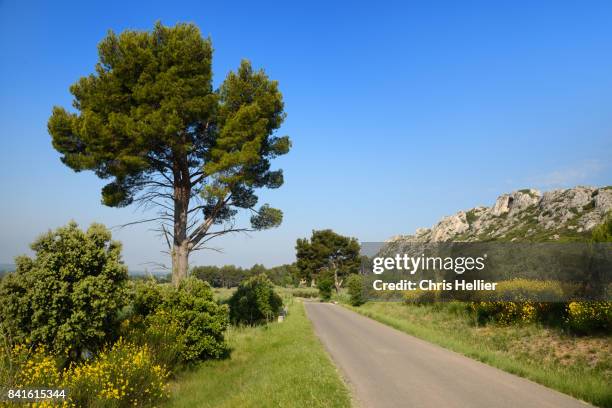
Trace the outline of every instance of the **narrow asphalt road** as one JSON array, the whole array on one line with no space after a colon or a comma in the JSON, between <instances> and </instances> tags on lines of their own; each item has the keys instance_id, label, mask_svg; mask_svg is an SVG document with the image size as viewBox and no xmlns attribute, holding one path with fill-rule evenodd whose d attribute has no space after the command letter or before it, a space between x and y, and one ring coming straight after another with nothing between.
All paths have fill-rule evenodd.
<instances>
[{"instance_id":1,"label":"narrow asphalt road","mask_svg":"<svg viewBox=\"0 0 612 408\"><path fill-rule=\"evenodd\" d=\"M391 407L432 408L460 407L479 408L507 407L512 408L568 408L573 407L586 408L587 404L522 378L510 374L406 334L336 305L323 303L305 302L305 307L317 334L353 389L359 405L365 408Z\"/></svg>"}]
</instances>

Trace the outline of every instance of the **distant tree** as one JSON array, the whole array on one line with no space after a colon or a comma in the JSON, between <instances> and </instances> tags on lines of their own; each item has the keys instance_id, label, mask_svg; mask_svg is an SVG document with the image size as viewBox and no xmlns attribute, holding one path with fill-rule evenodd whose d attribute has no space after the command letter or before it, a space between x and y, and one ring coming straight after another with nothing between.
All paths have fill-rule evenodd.
<instances>
[{"instance_id":1,"label":"distant tree","mask_svg":"<svg viewBox=\"0 0 612 408\"><path fill-rule=\"evenodd\" d=\"M296 284L297 268L293 265L283 265L271 268L267 268L263 265L259 264L255 264L250 269L246 269L232 265L226 265L222 267L214 266L197 266L191 269L191 275L201 280L207 281L212 287L234 287L239 286L240 282L250 277L262 274L266 274L273 283L280 286L290 286Z\"/></svg>"},{"instance_id":2,"label":"distant tree","mask_svg":"<svg viewBox=\"0 0 612 408\"><path fill-rule=\"evenodd\" d=\"M290 138L273 136L285 118L283 101L277 82L269 79L263 71L254 71L248 61L242 61L236 73L231 71L217 90L212 87L212 45L210 39L204 39L195 25L186 23L167 28L158 22L151 32L127 31L117 35L111 31L98 46L99 60L94 73L82 78L70 87L77 114L55 106L47 125L54 148L62 154L61 161L75 171L92 170L99 178L111 180L102 190L102 204L113 207L123 207L136 202L145 207L158 208L158 216L136 222L159 222L159 231L165 238L172 261L172 276L175 286L187 275L189 253L204 248L211 239L228 233L261 230L278 226L282 220L282 212L265 204L257 209L256 188L279 188L283 183L282 170L270 170L270 160L289 151ZM235 227L235 216L240 208L252 211L249 227Z\"/></svg>"},{"instance_id":3,"label":"distant tree","mask_svg":"<svg viewBox=\"0 0 612 408\"><path fill-rule=\"evenodd\" d=\"M118 311L124 304L124 284L127 280L127 269L121 261L121 243L111 240L111 233L101 224L92 224L85 232L79 229L76 223L72 222L66 226L42 235L30 246L35 253L35 258L22 257L16 258L17 270L4 278L0 285L0 321L4 330L17 342L31 341L34 345L44 345L49 349L59 353L67 352L72 359L79 359L83 350L93 351L115 336L118 326Z\"/></svg>"},{"instance_id":4,"label":"distant tree","mask_svg":"<svg viewBox=\"0 0 612 408\"><path fill-rule=\"evenodd\" d=\"M333 274L333 281L337 292L341 286L343 278L350 274L358 272L360 264L360 247L356 238L345 237L336 233L329 229L324 230L313 231L310 240L306 238L297 240L296 247L297 267L299 268L301 277L308 280L316 279L319 274L326 272Z\"/></svg>"},{"instance_id":5,"label":"distant tree","mask_svg":"<svg viewBox=\"0 0 612 408\"><path fill-rule=\"evenodd\" d=\"M293 264L286 264L267 269L266 274L270 279L273 282L277 285L286 287L291 286L296 286L299 282L299 271L297 267Z\"/></svg>"},{"instance_id":6,"label":"distant tree","mask_svg":"<svg viewBox=\"0 0 612 408\"><path fill-rule=\"evenodd\" d=\"M229 288L238 286L242 280L244 280L248 275L248 269L246 272L243 268L233 265L225 265L220 268L220 275L223 281L223 286Z\"/></svg>"},{"instance_id":7,"label":"distant tree","mask_svg":"<svg viewBox=\"0 0 612 408\"><path fill-rule=\"evenodd\" d=\"M332 294L332 289L334 286L334 281L331 274L327 272L324 272L318 275L317 282L317 287L319 291L319 298L323 301L330 301Z\"/></svg>"},{"instance_id":8,"label":"distant tree","mask_svg":"<svg viewBox=\"0 0 612 408\"><path fill-rule=\"evenodd\" d=\"M254 276L266 273L269 270L262 264L255 264L250 268L249 273L252 276Z\"/></svg>"},{"instance_id":9,"label":"distant tree","mask_svg":"<svg viewBox=\"0 0 612 408\"><path fill-rule=\"evenodd\" d=\"M205 266L197 266L192 268L190 274L193 277L207 282L213 287L222 287L224 286L222 278L220 274L220 268L217 266L207 265Z\"/></svg>"},{"instance_id":10,"label":"distant tree","mask_svg":"<svg viewBox=\"0 0 612 408\"><path fill-rule=\"evenodd\" d=\"M346 283L348 290L351 305L356 306L360 306L366 302L366 288L363 275L358 274L354 274L349 276Z\"/></svg>"}]
</instances>

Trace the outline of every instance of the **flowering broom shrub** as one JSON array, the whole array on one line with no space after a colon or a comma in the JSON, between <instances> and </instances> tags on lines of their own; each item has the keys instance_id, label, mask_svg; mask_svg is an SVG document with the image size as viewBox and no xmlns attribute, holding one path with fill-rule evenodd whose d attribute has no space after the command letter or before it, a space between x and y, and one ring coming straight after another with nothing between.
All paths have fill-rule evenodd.
<instances>
[{"instance_id":1,"label":"flowering broom shrub","mask_svg":"<svg viewBox=\"0 0 612 408\"><path fill-rule=\"evenodd\" d=\"M566 321L570 328L579 333L586 333L601 330L601 331L612 330L612 301L580 301L582 302L572 301L567 306L567 314Z\"/></svg>"},{"instance_id":2,"label":"flowering broom shrub","mask_svg":"<svg viewBox=\"0 0 612 408\"><path fill-rule=\"evenodd\" d=\"M147 346L139 346L119 339L113 346L102 350L95 358L78 363L72 363L66 368L62 368L62 359L50 353L42 346L34 348L23 345L16 345L10 350L10 354L11 364L16 373L8 385L14 388L63 388L68 390L67 397L64 401L55 401L53 406L87 407L143 407L152 406L168 396L167 383L169 373L164 367L156 363L151 352ZM47 401L35 404L35 406L51 406Z\"/></svg>"},{"instance_id":3,"label":"flowering broom shrub","mask_svg":"<svg viewBox=\"0 0 612 408\"><path fill-rule=\"evenodd\" d=\"M494 293L484 291L476 294L476 301L470 303L470 307L480 324L491 320L501 324L511 324L515 322L558 322L562 320L564 313L564 305L563 300L570 288L560 282L523 279L515 279L499 282Z\"/></svg>"},{"instance_id":4,"label":"flowering broom shrub","mask_svg":"<svg viewBox=\"0 0 612 408\"><path fill-rule=\"evenodd\" d=\"M424 290L418 289L416 290L403 291L403 295L404 303L409 304L420 305L428 303L433 303L439 300L440 296L440 291L434 290Z\"/></svg>"},{"instance_id":5,"label":"flowering broom shrub","mask_svg":"<svg viewBox=\"0 0 612 408\"><path fill-rule=\"evenodd\" d=\"M109 349L104 350L94 359L84 363L72 366L64 372L64 379L63 386L69 389L69 400L80 407L94 406L99 407L107 407L150 406L168 396L167 381L169 373L164 367L155 363L153 355L146 345L138 346L120 339Z\"/></svg>"},{"instance_id":6,"label":"flowering broom shrub","mask_svg":"<svg viewBox=\"0 0 612 408\"><path fill-rule=\"evenodd\" d=\"M30 344L18 344L8 349L4 349L2 355L2 364L0 370L3 373L2 378L7 380L4 384L13 388L25 388L29 386L44 387L59 387L62 383L62 373L60 369L62 359L51 355L44 346L35 347Z\"/></svg>"}]
</instances>

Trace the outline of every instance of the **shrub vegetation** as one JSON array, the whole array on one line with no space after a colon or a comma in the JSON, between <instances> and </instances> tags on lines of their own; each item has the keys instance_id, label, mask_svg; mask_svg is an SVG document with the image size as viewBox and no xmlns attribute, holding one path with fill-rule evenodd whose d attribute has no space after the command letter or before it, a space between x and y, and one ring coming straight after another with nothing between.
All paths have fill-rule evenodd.
<instances>
[{"instance_id":1,"label":"shrub vegetation","mask_svg":"<svg viewBox=\"0 0 612 408\"><path fill-rule=\"evenodd\" d=\"M116 337L119 322L118 311L124 304L127 269L121 262L121 243L112 240L110 231L101 224L93 224L85 231L80 230L75 222L71 222L66 226L42 235L31 245L36 257L32 258L23 256L16 259L17 270L3 278L0 284L0 320L4 335L16 343L30 343L35 346L43 346L53 352L66 354L72 360L79 360L84 352L93 352Z\"/></svg>"},{"instance_id":2,"label":"shrub vegetation","mask_svg":"<svg viewBox=\"0 0 612 408\"><path fill-rule=\"evenodd\" d=\"M160 285L150 281L136 283L133 292L133 314L122 326L127 337L140 344L146 344L153 349L157 359L168 367L173 368L183 363L191 363L211 358L222 358L230 351L223 337L229 323L227 306L218 304L214 299L214 294L209 284L195 278L187 278L181 282L178 288L168 285Z\"/></svg>"},{"instance_id":3,"label":"shrub vegetation","mask_svg":"<svg viewBox=\"0 0 612 408\"><path fill-rule=\"evenodd\" d=\"M360 306L366 302L366 290L364 281L363 276L355 274L350 276L349 276L346 283L348 290L351 305L356 306Z\"/></svg>"},{"instance_id":4,"label":"shrub vegetation","mask_svg":"<svg viewBox=\"0 0 612 408\"><path fill-rule=\"evenodd\" d=\"M332 276L328 275L323 275L318 278L317 287L319 291L319 298L323 301L330 301L332 294L332 290L334 287L334 280Z\"/></svg>"},{"instance_id":5,"label":"shrub vegetation","mask_svg":"<svg viewBox=\"0 0 612 408\"><path fill-rule=\"evenodd\" d=\"M232 322L238 324L246 324L251 325L264 323L274 320L279 314L283 305L282 298L275 291L272 283L264 273L247 279L241 283L237 290L230 298L228 302L230 309L230 317Z\"/></svg>"}]
</instances>

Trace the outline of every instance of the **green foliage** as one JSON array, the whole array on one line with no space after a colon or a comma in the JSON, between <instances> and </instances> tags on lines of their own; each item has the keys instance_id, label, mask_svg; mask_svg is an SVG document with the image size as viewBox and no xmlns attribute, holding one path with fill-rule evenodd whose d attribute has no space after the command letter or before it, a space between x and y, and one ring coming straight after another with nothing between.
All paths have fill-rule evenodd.
<instances>
[{"instance_id":1,"label":"green foliage","mask_svg":"<svg viewBox=\"0 0 612 408\"><path fill-rule=\"evenodd\" d=\"M30 342L35 345L43 345L56 353L68 353L72 359L78 359L83 350L94 351L115 336L119 324L118 312L124 303L124 284L127 279L127 269L121 262L121 243L112 240L110 231L100 224L92 224L86 232L80 230L76 223L72 222L66 226L42 235L30 246L35 253L35 258L21 257L17 259L17 271L4 278L0 285L0 320L5 331L16 343Z\"/></svg>"},{"instance_id":2,"label":"green foliage","mask_svg":"<svg viewBox=\"0 0 612 408\"><path fill-rule=\"evenodd\" d=\"M179 137L180 133L202 121L212 118L218 99L211 86L212 43L202 38L196 26L188 24L179 24L174 27L165 27L157 23L152 32L126 31L118 35L111 31L98 45L99 60L94 73L80 79L70 87L78 114L72 113L60 107L54 107L48 126L54 147L63 155L62 162L75 170L93 170L102 178L115 178L102 191L104 205L123 206L130 204L140 181L144 181L160 164L155 160L164 160L170 151L187 153L197 142L196 137L206 144L206 134L189 133L187 139Z\"/></svg>"},{"instance_id":3,"label":"green foliage","mask_svg":"<svg viewBox=\"0 0 612 408\"><path fill-rule=\"evenodd\" d=\"M164 300L163 308L170 316L170 321L178 325L183 336L183 349L182 353L184 361L189 362L211 358L218 358L225 357L229 351L224 339L224 332L229 324L227 307L223 305L218 305L214 300L210 285L193 278L187 278L181 282L180 287L168 291L168 295Z\"/></svg>"},{"instance_id":4,"label":"green foliage","mask_svg":"<svg viewBox=\"0 0 612 408\"><path fill-rule=\"evenodd\" d=\"M356 306L360 306L366 302L366 288L363 276L355 274L348 277L346 284L350 298L351 305Z\"/></svg>"},{"instance_id":5,"label":"green foliage","mask_svg":"<svg viewBox=\"0 0 612 408\"><path fill-rule=\"evenodd\" d=\"M466 219L469 224L473 224L478 218L477 214L476 216L476 211L473 209L466 213Z\"/></svg>"},{"instance_id":6,"label":"green foliage","mask_svg":"<svg viewBox=\"0 0 612 408\"><path fill-rule=\"evenodd\" d=\"M272 283L264 273L250 278L242 282L236 291L230 298L228 302L230 309L230 318L233 323L254 325L271 321L276 318L279 314L283 304L281 297L275 292Z\"/></svg>"},{"instance_id":7,"label":"green foliage","mask_svg":"<svg viewBox=\"0 0 612 408\"><path fill-rule=\"evenodd\" d=\"M604 222L593 229L591 238L593 242L612 242L612 213L607 215L607 216Z\"/></svg>"},{"instance_id":8,"label":"green foliage","mask_svg":"<svg viewBox=\"0 0 612 408\"><path fill-rule=\"evenodd\" d=\"M124 322L122 329L126 336L139 344L146 344L152 349L158 362L171 369L183 363L191 363L202 360L225 357L229 350L224 338L224 333L229 323L227 306L221 305L214 301L211 286L195 278L187 278L181 282L178 288L168 285L162 285L151 282L140 282L135 285L133 297L133 309L134 313L130 319Z\"/></svg>"},{"instance_id":9,"label":"green foliage","mask_svg":"<svg viewBox=\"0 0 612 408\"><path fill-rule=\"evenodd\" d=\"M226 265L221 267L215 266L199 266L192 268L190 274L191 276L207 282L213 287L218 288L222 287L229 288L238 286L240 282L250 276L250 271L233 265Z\"/></svg>"},{"instance_id":10,"label":"green foliage","mask_svg":"<svg viewBox=\"0 0 612 408\"><path fill-rule=\"evenodd\" d=\"M138 316L132 320L127 320L123 322L122 331L127 339L137 344L146 345L152 352L154 360L159 364L172 371L177 371L185 365L199 360L193 358L191 353L186 349L185 330L179 321L167 311L162 308L160 308L141 320Z\"/></svg>"},{"instance_id":11,"label":"green foliage","mask_svg":"<svg viewBox=\"0 0 612 408\"><path fill-rule=\"evenodd\" d=\"M278 266L274 267L265 269L264 272L275 285L287 287L292 286L297 286L299 283L299 271L295 264L285 264Z\"/></svg>"},{"instance_id":12,"label":"green foliage","mask_svg":"<svg viewBox=\"0 0 612 408\"><path fill-rule=\"evenodd\" d=\"M236 287L244 280L250 277L265 273L274 284L280 286L295 286L298 282L298 269L293 265L282 265L270 268L264 266L259 264L255 264L249 269L242 268L232 265L226 265L221 267L215 266L197 266L193 268L190 273L193 277L206 281L213 287L218 288L225 287L227 288Z\"/></svg>"},{"instance_id":13,"label":"green foliage","mask_svg":"<svg viewBox=\"0 0 612 408\"><path fill-rule=\"evenodd\" d=\"M254 191L259 188L279 188L283 183L283 170L271 170L271 160L288 152L291 145L288 136L275 136L285 117L283 98L276 81L270 80L262 70L255 71L248 60L243 60L235 72L230 72L217 90L212 89L212 45L210 39L204 39L195 24L178 24L170 28L157 22L151 31L125 31L118 35L110 31L98 46L99 61L93 73L80 79L70 87L76 114L56 105L47 124L53 146L61 155L62 162L76 171L91 170L99 177L110 181L102 188L102 201L106 206L123 207L138 199L173 209L175 217L173 246L179 255L173 258L175 283L187 274L185 257L206 237L211 238L230 231L211 231L211 227L232 220L240 209L249 209L255 212L250 229L259 230L278 226L282 220L282 212L265 204L256 210L258 198ZM204 203L191 199L200 196ZM187 213L190 217L191 226L187 225Z\"/></svg>"},{"instance_id":14,"label":"green foliage","mask_svg":"<svg viewBox=\"0 0 612 408\"><path fill-rule=\"evenodd\" d=\"M322 275L317 282L317 287L319 291L319 298L324 301L328 301L331 299L332 291L334 286L334 282L332 277L328 275Z\"/></svg>"},{"instance_id":15,"label":"green foliage","mask_svg":"<svg viewBox=\"0 0 612 408\"><path fill-rule=\"evenodd\" d=\"M146 317L151 314L161 306L164 301L163 292L163 286L157 283L153 280L152 279L135 282L132 286L132 307L135 314Z\"/></svg>"},{"instance_id":16,"label":"green foliage","mask_svg":"<svg viewBox=\"0 0 612 408\"><path fill-rule=\"evenodd\" d=\"M251 217L251 224L255 230L260 230L269 229L275 227L277 227L281 224L283 215L282 211L278 209L272 208L267 204L265 204L258 210L256 214Z\"/></svg>"},{"instance_id":17,"label":"green foliage","mask_svg":"<svg viewBox=\"0 0 612 408\"><path fill-rule=\"evenodd\" d=\"M359 254L360 248L358 241L354 238L345 237L328 229L326 230L313 231L310 240L306 238L297 240L296 245L296 250L297 266L300 273L300 277L309 281L325 271L337 274L338 278L354 273L357 273L360 265L360 258Z\"/></svg>"}]
</instances>

